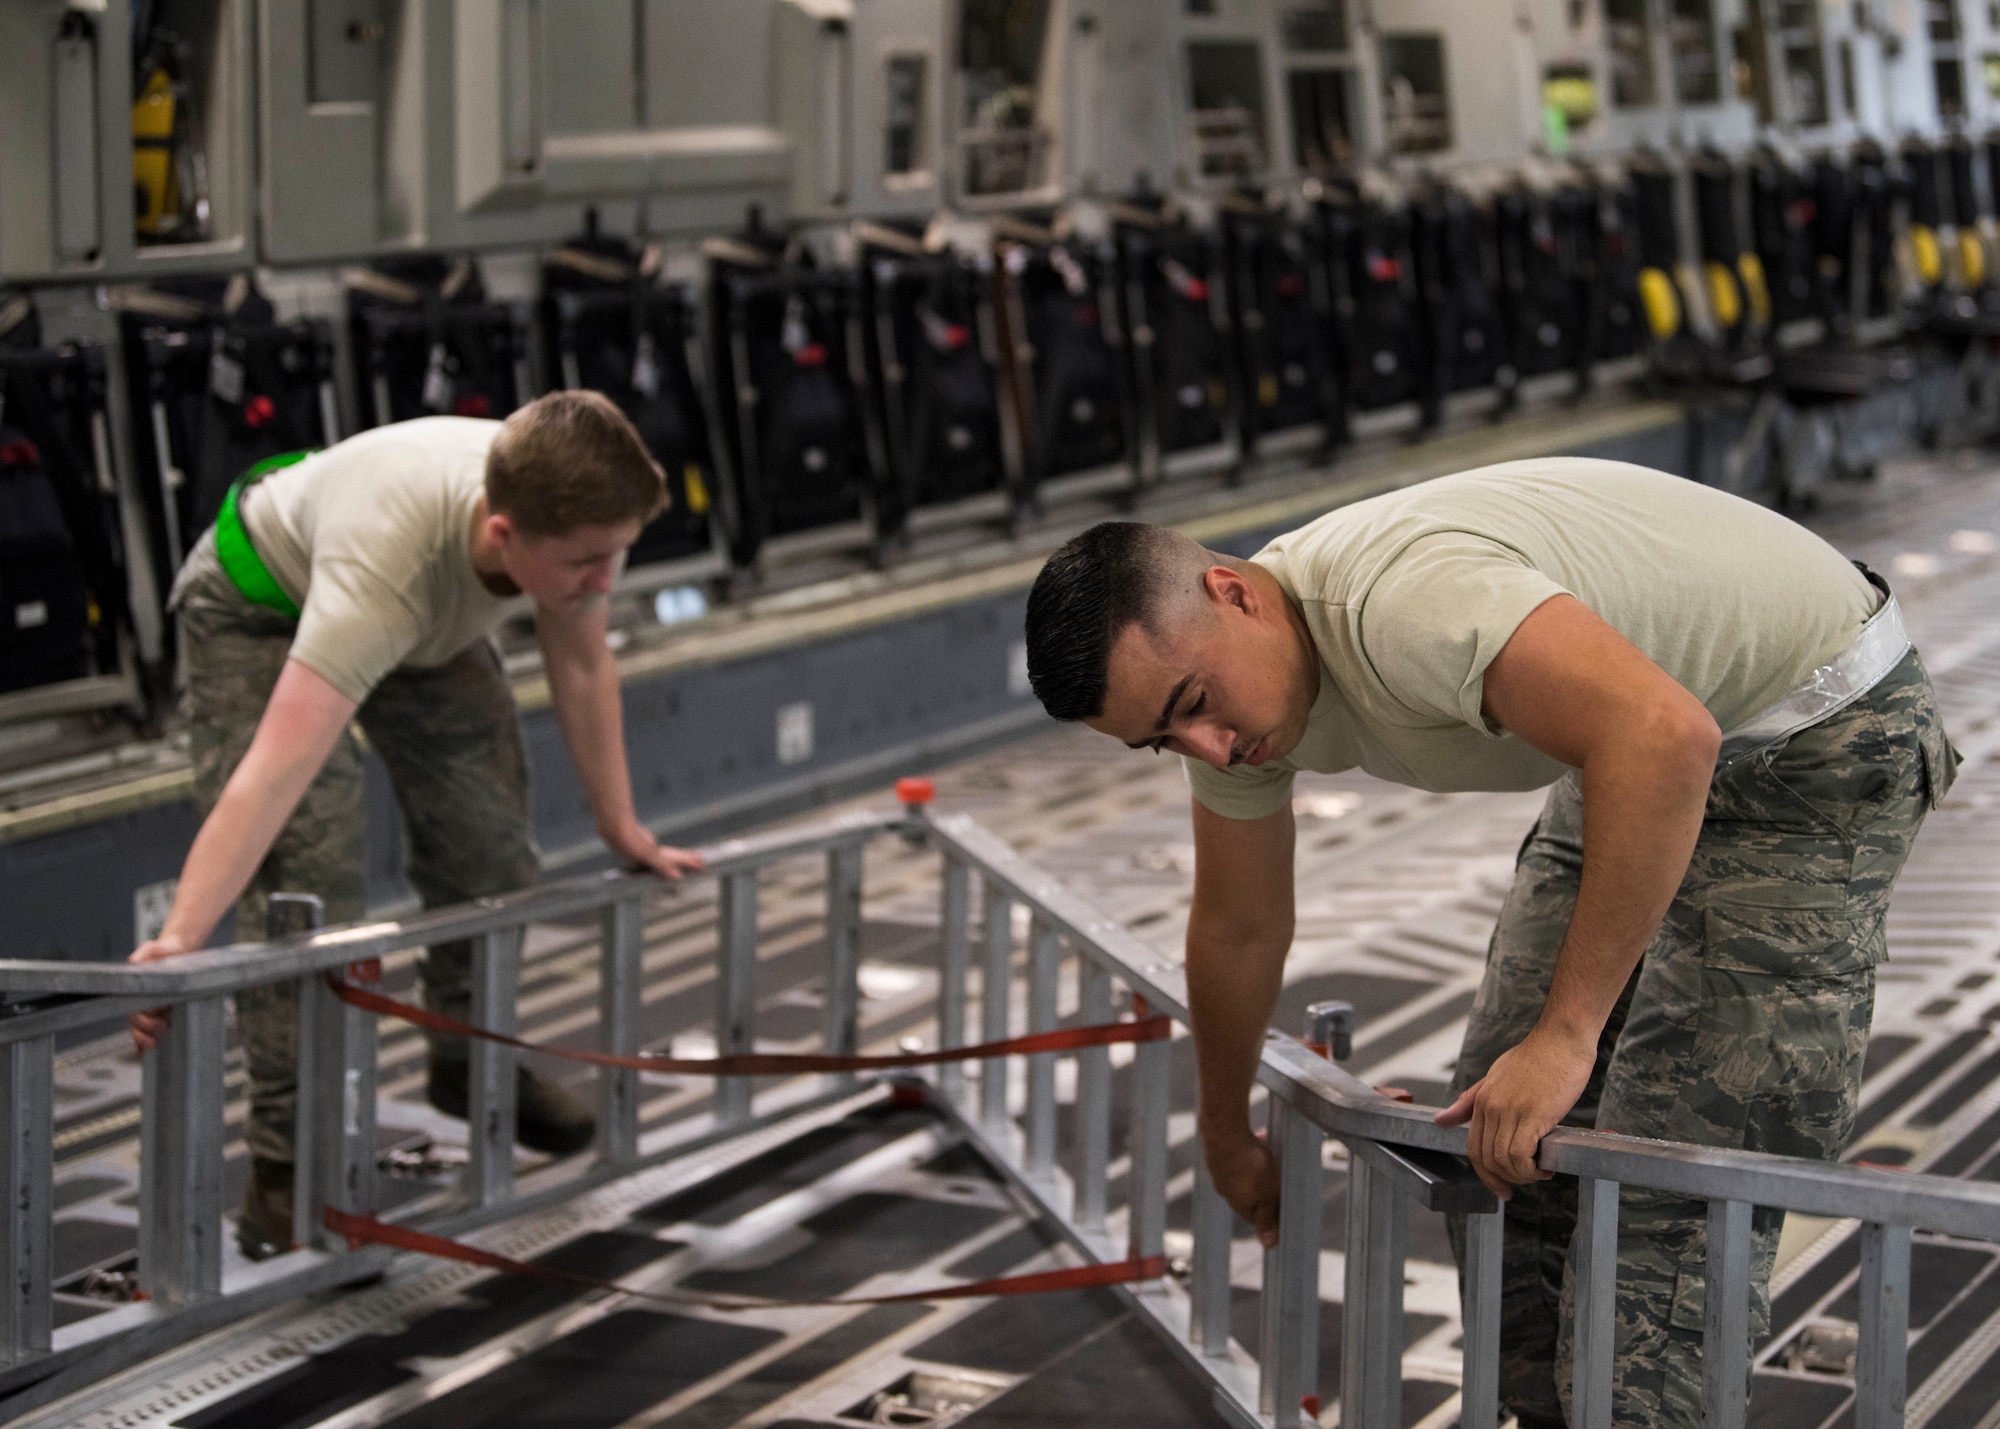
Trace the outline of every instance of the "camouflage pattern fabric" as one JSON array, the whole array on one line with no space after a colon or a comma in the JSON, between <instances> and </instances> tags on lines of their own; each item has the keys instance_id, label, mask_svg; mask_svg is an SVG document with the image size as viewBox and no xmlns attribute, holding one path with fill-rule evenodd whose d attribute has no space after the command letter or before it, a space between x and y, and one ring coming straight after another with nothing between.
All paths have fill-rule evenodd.
<instances>
[{"instance_id":1,"label":"camouflage pattern fabric","mask_svg":"<svg viewBox=\"0 0 2000 1429\"><path fill-rule=\"evenodd\" d=\"M1822 723L1719 770L1685 880L1602 1035L1592 1081L1565 1124L1626 1134L1834 1161L1852 1134L1890 892L1926 812L1944 797L1956 768L1928 677L1915 651L1861 700ZM1614 1421L1622 1426L1700 1426L1707 1203L1626 1186L1620 1196ZM1455 1098L1535 1025L1575 901L1582 865L1581 775L1559 781L1520 853L1450 1091ZM1501 1363L1502 1401L1526 1429L1566 1424L1571 1377L1569 1248L1577 1222L1577 1182L1568 1176L1516 1189L1505 1220ZM1769 1327L1768 1284L1784 1214L1761 1207L1753 1213L1752 1341ZM1464 1221L1454 1217L1450 1233L1462 1269Z\"/></svg>"},{"instance_id":2,"label":"camouflage pattern fabric","mask_svg":"<svg viewBox=\"0 0 2000 1429\"><path fill-rule=\"evenodd\" d=\"M357 723L387 768L403 815L407 878L426 908L514 891L535 881L539 861L529 835L527 767L512 695L493 645L482 640L439 668L394 670L359 709ZM209 536L197 547L177 588L184 708L188 719L197 805L206 817L250 743L290 649L294 622L245 600L214 561ZM359 919L366 907L362 753L351 733L343 735L237 905L239 937L261 937L270 892L311 892L324 898L329 923ZM238 1032L245 1052L249 1114L245 1136L253 1158L286 1163L293 1161L297 1043L297 988L289 981L244 992L237 999ZM462 1019L470 1008L470 943L459 941L428 948L419 968L427 1006ZM464 1057L463 1039L433 1039L432 1056Z\"/></svg>"}]
</instances>

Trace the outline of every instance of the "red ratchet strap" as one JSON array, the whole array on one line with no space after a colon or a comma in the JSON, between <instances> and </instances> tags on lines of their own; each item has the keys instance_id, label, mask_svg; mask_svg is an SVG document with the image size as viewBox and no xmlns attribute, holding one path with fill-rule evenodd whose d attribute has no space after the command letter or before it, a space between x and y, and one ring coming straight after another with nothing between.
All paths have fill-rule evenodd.
<instances>
[{"instance_id":1,"label":"red ratchet strap","mask_svg":"<svg viewBox=\"0 0 2000 1429\"><path fill-rule=\"evenodd\" d=\"M1172 1022L1168 1016L1145 1016L1142 1003L1138 1021L1078 1027L929 1052L877 1055L804 1054L736 1054L705 1058L681 1058L652 1053L623 1055L537 1044L483 1028L359 987L330 972L325 975L329 987L347 1004L371 1013L398 1018L431 1031L476 1038L581 1063L673 1075L751 1076L907 1068L1010 1055L1062 1052L1109 1045L1161 1041L1171 1038Z\"/></svg>"},{"instance_id":2,"label":"red ratchet strap","mask_svg":"<svg viewBox=\"0 0 2000 1429\"><path fill-rule=\"evenodd\" d=\"M323 1209L326 1228L347 1238L351 1249L363 1244L376 1244L589 1290L606 1291L665 1304L733 1311L782 1306L869 1305L1030 1294L1157 1280L1168 1273L1167 1259L1160 1256L1017 1275L889 1295L797 1300L779 1300L673 1291L655 1292L629 1288L616 1282L513 1259L456 1241L330 1207Z\"/></svg>"}]
</instances>

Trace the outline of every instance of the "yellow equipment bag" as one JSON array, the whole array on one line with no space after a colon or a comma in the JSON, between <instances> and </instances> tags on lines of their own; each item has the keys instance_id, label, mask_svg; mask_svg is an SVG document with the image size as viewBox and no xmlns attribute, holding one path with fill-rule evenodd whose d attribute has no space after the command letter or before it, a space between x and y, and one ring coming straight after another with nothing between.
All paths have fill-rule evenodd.
<instances>
[{"instance_id":1,"label":"yellow equipment bag","mask_svg":"<svg viewBox=\"0 0 2000 1429\"><path fill-rule=\"evenodd\" d=\"M1677 333L1681 325L1680 306L1671 278L1658 268L1648 267L1641 270L1638 279L1639 292L1652 334L1656 340L1665 341Z\"/></svg>"},{"instance_id":2,"label":"yellow equipment bag","mask_svg":"<svg viewBox=\"0 0 2000 1429\"><path fill-rule=\"evenodd\" d=\"M1704 267L1712 313L1717 325L1727 330L1736 327L1743 315L1742 297L1735 277L1727 266L1719 262L1709 261Z\"/></svg>"},{"instance_id":3,"label":"yellow equipment bag","mask_svg":"<svg viewBox=\"0 0 2000 1429\"><path fill-rule=\"evenodd\" d=\"M150 238L170 236L179 224L182 207L175 160L175 125L179 99L172 80L164 67L154 67L137 95L132 110L133 162L135 194L135 229L139 235Z\"/></svg>"},{"instance_id":4,"label":"yellow equipment bag","mask_svg":"<svg viewBox=\"0 0 2000 1429\"><path fill-rule=\"evenodd\" d=\"M1942 254L1934 231L1929 226L1913 224L1908 231L1914 265L1919 279L1927 286L1936 284L1942 276Z\"/></svg>"},{"instance_id":5,"label":"yellow equipment bag","mask_svg":"<svg viewBox=\"0 0 2000 1429\"><path fill-rule=\"evenodd\" d=\"M1957 234L1960 269L1963 282L1969 289L1983 286L1986 278L1985 250L1978 234L1970 229L1961 228Z\"/></svg>"},{"instance_id":6,"label":"yellow equipment bag","mask_svg":"<svg viewBox=\"0 0 2000 1429\"><path fill-rule=\"evenodd\" d=\"M1755 253L1746 252L1739 255L1737 268L1753 319L1760 326L1768 325L1771 319L1772 310L1768 287L1759 257Z\"/></svg>"}]
</instances>

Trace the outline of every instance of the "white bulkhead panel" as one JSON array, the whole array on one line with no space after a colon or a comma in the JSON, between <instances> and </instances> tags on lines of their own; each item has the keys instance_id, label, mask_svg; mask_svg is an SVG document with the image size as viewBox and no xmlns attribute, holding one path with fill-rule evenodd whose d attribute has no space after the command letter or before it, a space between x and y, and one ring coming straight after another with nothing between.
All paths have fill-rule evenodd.
<instances>
[{"instance_id":1,"label":"white bulkhead panel","mask_svg":"<svg viewBox=\"0 0 2000 1429\"><path fill-rule=\"evenodd\" d=\"M780 182L788 166L787 145L767 123L702 123L657 127L645 123L634 56L659 52L641 38L653 8L625 0L456 0L454 87L459 108L457 192L460 206L468 212L498 210L536 201L634 199L682 188L765 188ZM691 51L701 53L718 17L683 35ZM669 15L670 31L692 17ZM682 36L669 33L662 47L673 46Z\"/></svg>"},{"instance_id":2,"label":"white bulkhead panel","mask_svg":"<svg viewBox=\"0 0 2000 1429\"><path fill-rule=\"evenodd\" d=\"M849 149L849 205L862 214L928 216L944 203L946 95L949 87L948 4L943 0L861 0L855 5L846 56L852 88L848 116L853 128Z\"/></svg>"},{"instance_id":3,"label":"white bulkhead panel","mask_svg":"<svg viewBox=\"0 0 2000 1429\"><path fill-rule=\"evenodd\" d=\"M52 93L54 67L50 62L58 39L57 16L47 7L12 4L0 5L0 135L6 138L0 145L0 279L44 276L55 268L56 136L50 131L57 114Z\"/></svg>"},{"instance_id":4,"label":"white bulkhead panel","mask_svg":"<svg viewBox=\"0 0 2000 1429\"><path fill-rule=\"evenodd\" d=\"M1075 133L1067 169L1078 191L1112 194L1126 191L1141 174L1153 188L1165 188L1174 171L1177 127L1174 91L1162 81L1173 63L1171 35L1154 10L1115 0L1077 0L1070 29L1080 50L1072 74L1071 126Z\"/></svg>"},{"instance_id":5,"label":"white bulkhead panel","mask_svg":"<svg viewBox=\"0 0 2000 1429\"><path fill-rule=\"evenodd\" d=\"M383 13L403 8L384 0L310 0L306 4L261 0L259 37L263 243L267 257L280 262L352 256L368 253L382 238L382 97L392 33Z\"/></svg>"},{"instance_id":6,"label":"white bulkhead panel","mask_svg":"<svg viewBox=\"0 0 2000 1429\"><path fill-rule=\"evenodd\" d=\"M1866 0L1866 28L1873 33L1883 78L1883 137L1910 132L1935 134L1939 132L1931 37L1925 0ZM1952 0L1939 0L1944 6L1955 8Z\"/></svg>"},{"instance_id":7,"label":"white bulkhead panel","mask_svg":"<svg viewBox=\"0 0 2000 1429\"><path fill-rule=\"evenodd\" d=\"M794 146L790 180L790 209L795 217L834 217L849 211L854 194L856 79L854 71L856 6L852 0L777 0L772 17L772 64L776 123Z\"/></svg>"}]
</instances>

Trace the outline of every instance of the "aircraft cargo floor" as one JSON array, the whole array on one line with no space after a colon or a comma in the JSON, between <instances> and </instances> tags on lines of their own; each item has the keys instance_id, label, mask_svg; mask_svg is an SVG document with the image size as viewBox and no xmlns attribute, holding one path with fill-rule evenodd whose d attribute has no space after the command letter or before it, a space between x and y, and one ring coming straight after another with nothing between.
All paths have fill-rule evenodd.
<instances>
[{"instance_id":1,"label":"aircraft cargo floor","mask_svg":"<svg viewBox=\"0 0 2000 1429\"><path fill-rule=\"evenodd\" d=\"M675 1308L405 1256L378 1282L272 1311L18 1419L28 1424L246 1429L484 1426L815 1426L895 1424L1178 1426L1219 1423L1202 1386L1110 1292L878 1307L776 1306L741 1313ZM1810 523L1894 583L1967 763L1948 804L1931 818L1894 900L1853 1159L1997 1181L2000 1177L2000 545L2000 464L1928 462L1892 466L1875 486L1838 489ZM873 1294L1072 1262L1005 1186L928 1114L864 1089L850 1100L607 1186L478 1236L489 1249L623 1282L784 1298ZM1295 1030L1309 1000L1348 997L1360 1013L1351 1070L1436 1105L1448 1075L1516 849L1539 795L1426 795L1352 775L1299 781L1299 932L1276 1025ZM1079 730L1060 730L939 771L937 807L966 812L1178 958L1192 855L1181 771ZM122 1039L107 1036L58 1060L57 1275L67 1317L97 1314L127 1291L136 1216L138 1072ZM1773 1328L1759 1349L1750 1424L1807 1428L1844 1422L1853 1390L1856 1225L1792 1217L1774 1282ZM1972 1429L2000 1412L2000 1247L1918 1232L1914 1254L1908 1424ZM882 840L868 852L862 977L865 1050L935 1035L936 857ZM763 880L757 999L758 1050L803 1051L818 1046L821 861L802 859ZM714 995L714 890L697 885L657 905L646 932L647 1045L703 1056ZM1457 1288L1440 1219L1413 1212L1403 1424L1456 1423ZM422 1104L423 1040L394 1022L382 1035L383 1154L389 1203L447 1185L462 1155L463 1129ZM592 1027L597 983L590 927L538 925L524 950L523 1036L582 1045ZM1344 1215L1338 1177L1329 1187L1323 1260L1320 1373L1326 1423L1337 1422ZM643 1119L654 1128L708 1109L706 1083L651 1078ZM1175 1119L1168 1252L1185 1251L1193 1128ZM1256 1290L1237 1291L1238 1337L1254 1343ZM1255 1287L1258 1247L1236 1241L1237 1283ZM407 957L389 965L390 992L413 986ZM1191 1044L1175 1042L1174 1076L1192 1078ZM1111 1060L1129 1082L1129 1047Z\"/></svg>"}]
</instances>

